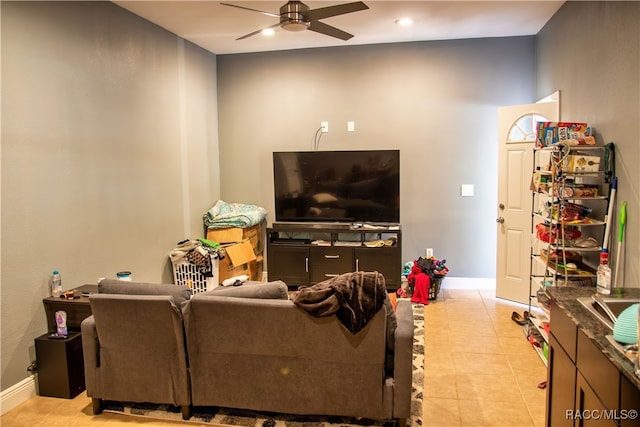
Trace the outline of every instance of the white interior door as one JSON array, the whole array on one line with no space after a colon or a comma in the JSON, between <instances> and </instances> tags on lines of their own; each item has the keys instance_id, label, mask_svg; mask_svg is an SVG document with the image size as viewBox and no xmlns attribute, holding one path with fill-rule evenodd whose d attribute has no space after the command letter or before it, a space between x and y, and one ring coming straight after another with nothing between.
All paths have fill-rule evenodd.
<instances>
[{"instance_id":1,"label":"white interior door","mask_svg":"<svg viewBox=\"0 0 640 427\"><path fill-rule=\"evenodd\" d=\"M532 195L529 189L533 166L533 153L536 125L538 121L559 121L558 101L505 107L499 108L498 120L499 142L499 151L497 228L496 296L528 305L530 293L530 270L532 211Z\"/></svg>"}]
</instances>

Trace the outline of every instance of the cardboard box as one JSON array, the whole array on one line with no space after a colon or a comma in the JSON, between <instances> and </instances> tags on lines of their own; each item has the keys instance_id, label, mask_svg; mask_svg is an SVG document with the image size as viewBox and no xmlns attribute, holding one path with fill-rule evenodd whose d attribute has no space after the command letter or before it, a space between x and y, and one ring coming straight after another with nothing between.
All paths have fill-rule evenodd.
<instances>
[{"instance_id":1,"label":"cardboard box","mask_svg":"<svg viewBox=\"0 0 640 427\"><path fill-rule=\"evenodd\" d=\"M567 161L566 172L598 172L600 167L600 159L598 156L576 155L569 155Z\"/></svg>"},{"instance_id":2,"label":"cardboard box","mask_svg":"<svg viewBox=\"0 0 640 427\"><path fill-rule=\"evenodd\" d=\"M247 275L251 281L259 281L262 279L263 263L263 259L262 254L256 257L255 255L249 260L242 258L233 258L229 255L219 262L218 279L220 283L226 279L242 275ZM243 244L236 244L235 246L239 246ZM246 260L246 262L241 262Z\"/></svg>"},{"instance_id":3,"label":"cardboard box","mask_svg":"<svg viewBox=\"0 0 640 427\"><path fill-rule=\"evenodd\" d=\"M211 229L207 230L206 239L220 243L226 251L226 257L219 261L218 278L218 283L230 278L242 275L248 275L250 280L261 280L263 268L263 253L264 247L263 240L264 222L254 226L245 228L237 228L237 227L218 229Z\"/></svg>"},{"instance_id":4,"label":"cardboard box","mask_svg":"<svg viewBox=\"0 0 640 427\"><path fill-rule=\"evenodd\" d=\"M228 258L234 266L238 266L247 263L256 259L256 255L249 241L245 239L245 241L238 243L223 246L226 251L226 255L225 259Z\"/></svg>"},{"instance_id":5,"label":"cardboard box","mask_svg":"<svg viewBox=\"0 0 640 427\"><path fill-rule=\"evenodd\" d=\"M569 145L594 145L596 141L593 135L593 130L589 127L587 123L571 122L537 122L537 129L536 148L547 147L561 142L565 142Z\"/></svg>"},{"instance_id":6,"label":"cardboard box","mask_svg":"<svg viewBox=\"0 0 640 427\"><path fill-rule=\"evenodd\" d=\"M208 229L207 231L206 238L224 245L241 242L247 240L250 242L255 254L259 254L263 253L264 247L263 242L264 226L265 222L263 222L254 226L245 228L234 227L217 229Z\"/></svg>"}]
</instances>

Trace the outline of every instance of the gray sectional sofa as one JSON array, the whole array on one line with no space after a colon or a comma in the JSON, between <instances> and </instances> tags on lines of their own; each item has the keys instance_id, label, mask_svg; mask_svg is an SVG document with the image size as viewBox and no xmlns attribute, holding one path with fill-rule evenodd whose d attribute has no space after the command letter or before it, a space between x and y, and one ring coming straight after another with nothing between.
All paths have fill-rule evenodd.
<instances>
[{"instance_id":1,"label":"gray sectional sofa","mask_svg":"<svg viewBox=\"0 0 640 427\"><path fill-rule=\"evenodd\" d=\"M225 287L192 296L187 288L173 285L154 285L103 280L99 285L100 292L91 296L92 316L83 321L82 328L87 393L93 400L94 413L101 413L103 400L173 404L182 408L183 418L188 419L194 406L212 406L305 415L328 415L405 420L410 414L412 375L413 318L409 300L398 300L395 313L389 312L390 304L385 304L358 333L350 333L335 316L315 317L289 300L286 286L283 282L247 283L238 287Z\"/></svg>"}]
</instances>

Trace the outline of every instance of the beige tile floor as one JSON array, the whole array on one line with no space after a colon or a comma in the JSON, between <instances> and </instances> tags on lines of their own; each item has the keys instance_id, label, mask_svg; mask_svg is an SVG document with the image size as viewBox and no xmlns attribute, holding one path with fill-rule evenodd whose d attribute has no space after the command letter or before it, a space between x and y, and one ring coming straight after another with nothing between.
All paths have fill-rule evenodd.
<instances>
[{"instance_id":1,"label":"beige tile floor","mask_svg":"<svg viewBox=\"0 0 640 427\"><path fill-rule=\"evenodd\" d=\"M505 427L540 426L544 425L545 391L536 386L546 379L546 369L525 339L521 328L510 320L513 310L522 312L522 307L494 298L494 291L442 289L437 300L425 307L425 373L423 426L501 426ZM127 426L134 425L157 426L186 425L104 413L93 417L90 399L83 393L71 400L50 398L37 396L23 403L0 418L1 427L98 426Z\"/></svg>"},{"instance_id":2,"label":"beige tile floor","mask_svg":"<svg viewBox=\"0 0 640 427\"><path fill-rule=\"evenodd\" d=\"M546 390L538 388L538 384L546 380L546 368L525 338L522 328L511 320L512 311L523 312L523 306L496 299L494 291L462 290L450 290L444 289L436 300L425 307L425 345L424 426L498 426L511 427L544 425Z\"/></svg>"}]
</instances>

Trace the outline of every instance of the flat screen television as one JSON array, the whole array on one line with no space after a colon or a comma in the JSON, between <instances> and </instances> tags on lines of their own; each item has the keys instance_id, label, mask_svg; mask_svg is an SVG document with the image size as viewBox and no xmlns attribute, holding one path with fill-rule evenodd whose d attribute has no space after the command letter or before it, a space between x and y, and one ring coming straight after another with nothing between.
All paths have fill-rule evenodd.
<instances>
[{"instance_id":1,"label":"flat screen television","mask_svg":"<svg viewBox=\"0 0 640 427\"><path fill-rule=\"evenodd\" d=\"M400 219L399 150L362 150L358 151L325 151L273 152L275 210L275 219L279 222L348 222L399 223Z\"/></svg>"}]
</instances>

